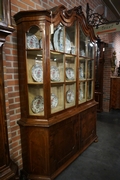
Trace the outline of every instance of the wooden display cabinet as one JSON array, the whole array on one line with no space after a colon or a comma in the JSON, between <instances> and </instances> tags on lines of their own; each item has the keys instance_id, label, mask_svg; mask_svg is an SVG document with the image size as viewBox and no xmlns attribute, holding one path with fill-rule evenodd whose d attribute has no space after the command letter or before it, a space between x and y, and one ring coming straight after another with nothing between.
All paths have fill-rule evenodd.
<instances>
[{"instance_id":1,"label":"wooden display cabinet","mask_svg":"<svg viewBox=\"0 0 120 180\"><path fill-rule=\"evenodd\" d=\"M111 77L111 82L110 87L111 85L110 92L110 109L120 109L120 77L113 77L115 76Z\"/></svg>"},{"instance_id":2,"label":"wooden display cabinet","mask_svg":"<svg viewBox=\"0 0 120 180\"><path fill-rule=\"evenodd\" d=\"M94 55L96 47L96 43L97 39L94 34L93 28L87 24L84 14L82 12L78 14L78 8L75 8L69 11L63 6L59 6L50 10L40 11L36 10L30 11L23 11L19 12L14 16L17 26L18 51L19 74L21 109L21 119L17 122L20 126L22 147L23 163L23 174L29 179L39 179L43 180L48 179L53 179L88 147L91 143L97 139L96 130L96 108L97 104L94 99Z\"/></svg>"},{"instance_id":3,"label":"wooden display cabinet","mask_svg":"<svg viewBox=\"0 0 120 180\"><path fill-rule=\"evenodd\" d=\"M106 45L105 43L100 41L99 44L97 51L95 63L95 99L97 103L98 101L97 110L98 112L102 112L103 110L103 79L104 63L104 50Z\"/></svg>"}]
</instances>

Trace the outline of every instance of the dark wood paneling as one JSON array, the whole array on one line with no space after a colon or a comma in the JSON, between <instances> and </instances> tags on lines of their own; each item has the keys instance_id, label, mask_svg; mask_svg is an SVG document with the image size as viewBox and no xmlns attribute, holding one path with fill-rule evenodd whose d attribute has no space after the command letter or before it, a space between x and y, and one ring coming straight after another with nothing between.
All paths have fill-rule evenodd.
<instances>
[{"instance_id":1,"label":"dark wood paneling","mask_svg":"<svg viewBox=\"0 0 120 180\"><path fill-rule=\"evenodd\" d=\"M111 108L116 109L120 109L120 78L118 77L114 77L110 79L112 80L111 81L110 96L110 110Z\"/></svg>"}]
</instances>

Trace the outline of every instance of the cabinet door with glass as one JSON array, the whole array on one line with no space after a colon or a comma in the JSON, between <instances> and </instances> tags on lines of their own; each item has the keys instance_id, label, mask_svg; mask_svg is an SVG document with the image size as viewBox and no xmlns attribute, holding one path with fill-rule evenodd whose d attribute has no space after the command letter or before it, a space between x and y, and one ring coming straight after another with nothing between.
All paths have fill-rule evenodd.
<instances>
[{"instance_id":1,"label":"cabinet door with glass","mask_svg":"<svg viewBox=\"0 0 120 180\"><path fill-rule=\"evenodd\" d=\"M26 38L26 58L27 76L27 85L28 93L27 97L29 108L29 115L44 115L44 99L43 86L44 82L43 73L43 47L42 43L43 39L42 40L43 34L43 32L41 28L37 26L33 25L35 26L31 26L26 33L25 40Z\"/></svg>"},{"instance_id":2,"label":"cabinet door with glass","mask_svg":"<svg viewBox=\"0 0 120 180\"><path fill-rule=\"evenodd\" d=\"M75 106L76 102L76 60L77 62L76 56L77 58L76 51L76 37L77 33L76 29L76 22L69 27L65 27L62 23L60 23L55 27L54 28L54 32L51 36L50 41L50 65L51 93L51 112L52 114L71 107Z\"/></svg>"},{"instance_id":3,"label":"cabinet door with glass","mask_svg":"<svg viewBox=\"0 0 120 180\"><path fill-rule=\"evenodd\" d=\"M78 104L80 104L84 102L86 102L93 99L94 89L94 59L95 47L96 45L92 42L91 41L89 37L84 34L81 28L80 27L79 34L80 37L79 42L79 56L78 67L78 71L79 87L78 85L79 91L78 100Z\"/></svg>"}]
</instances>

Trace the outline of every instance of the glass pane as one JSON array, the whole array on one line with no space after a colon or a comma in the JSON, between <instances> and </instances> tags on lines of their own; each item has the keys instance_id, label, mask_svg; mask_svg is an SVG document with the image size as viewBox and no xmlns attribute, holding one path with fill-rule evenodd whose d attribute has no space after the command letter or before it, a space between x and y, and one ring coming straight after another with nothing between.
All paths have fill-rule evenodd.
<instances>
[{"instance_id":1,"label":"glass pane","mask_svg":"<svg viewBox=\"0 0 120 180\"><path fill-rule=\"evenodd\" d=\"M27 77L28 83L43 83L43 61L42 54L43 54L42 50L34 50L36 51L27 50L27 62L26 60L27 66Z\"/></svg>"},{"instance_id":2,"label":"glass pane","mask_svg":"<svg viewBox=\"0 0 120 180\"><path fill-rule=\"evenodd\" d=\"M79 103L82 103L86 101L86 82L80 82L79 89Z\"/></svg>"},{"instance_id":3,"label":"glass pane","mask_svg":"<svg viewBox=\"0 0 120 180\"><path fill-rule=\"evenodd\" d=\"M93 78L94 72L94 61L92 60L88 60L87 67L87 78L89 79Z\"/></svg>"},{"instance_id":4,"label":"glass pane","mask_svg":"<svg viewBox=\"0 0 120 180\"><path fill-rule=\"evenodd\" d=\"M80 37L79 41L80 39L79 43L80 51L79 50L80 56L86 56L86 37L83 32L81 28L80 29L80 33L79 31L80 35Z\"/></svg>"},{"instance_id":5,"label":"glass pane","mask_svg":"<svg viewBox=\"0 0 120 180\"><path fill-rule=\"evenodd\" d=\"M60 82L63 82L64 80L64 67L63 58L63 54L54 52L51 52L50 61L50 74L51 82L58 82L56 81Z\"/></svg>"},{"instance_id":6,"label":"glass pane","mask_svg":"<svg viewBox=\"0 0 120 180\"><path fill-rule=\"evenodd\" d=\"M76 83L72 83L74 84L67 84L65 88L66 89L65 93L66 91L65 96L66 94L65 101L65 108L68 108L74 106L76 101Z\"/></svg>"},{"instance_id":7,"label":"glass pane","mask_svg":"<svg viewBox=\"0 0 120 180\"><path fill-rule=\"evenodd\" d=\"M76 58L70 55L66 55L65 58L65 75L66 81L75 81L76 79Z\"/></svg>"},{"instance_id":8,"label":"glass pane","mask_svg":"<svg viewBox=\"0 0 120 180\"><path fill-rule=\"evenodd\" d=\"M32 26L26 33L26 55L27 73L28 92L29 115L39 115L43 116L44 114L44 101L43 82L43 53L42 48L41 50L43 44L42 43L42 31L36 26Z\"/></svg>"},{"instance_id":9,"label":"glass pane","mask_svg":"<svg viewBox=\"0 0 120 180\"><path fill-rule=\"evenodd\" d=\"M88 41L88 57L93 59L94 57L94 44L92 42Z\"/></svg>"},{"instance_id":10,"label":"glass pane","mask_svg":"<svg viewBox=\"0 0 120 180\"><path fill-rule=\"evenodd\" d=\"M30 84L28 86L28 96L29 110L29 114L32 115L44 115L44 102L43 89L43 85L36 85L38 86Z\"/></svg>"},{"instance_id":11,"label":"glass pane","mask_svg":"<svg viewBox=\"0 0 120 180\"><path fill-rule=\"evenodd\" d=\"M79 65L79 79L86 79L86 59L82 58L80 58Z\"/></svg>"},{"instance_id":12,"label":"glass pane","mask_svg":"<svg viewBox=\"0 0 120 180\"><path fill-rule=\"evenodd\" d=\"M52 34L51 35L50 49L53 50L57 51L64 52L64 27L61 23L56 27L54 29L54 33Z\"/></svg>"},{"instance_id":13,"label":"glass pane","mask_svg":"<svg viewBox=\"0 0 120 180\"><path fill-rule=\"evenodd\" d=\"M60 111L64 109L64 86L62 85L57 84L57 85L52 84L51 87L51 113L59 112Z\"/></svg>"},{"instance_id":14,"label":"glass pane","mask_svg":"<svg viewBox=\"0 0 120 180\"><path fill-rule=\"evenodd\" d=\"M87 84L87 100L89 100L93 98L93 81L88 81Z\"/></svg>"},{"instance_id":15,"label":"glass pane","mask_svg":"<svg viewBox=\"0 0 120 180\"><path fill-rule=\"evenodd\" d=\"M76 54L76 37L75 39L76 35L76 23L75 23L70 27L66 27L65 38L65 52L71 54Z\"/></svg>"},{"instance_id":16,"label":"glass pane","mask_svg":"<svg viewBox=\"0 0 120 180\"><path fill-rule=\"evenodd\" d=\"M26 48L29 49L34 49L43 48L43 42L42 38L43 36L43 32L41 31L40 30L37 26L32 26L26 34Z\"/></svg>"}]
</instances>

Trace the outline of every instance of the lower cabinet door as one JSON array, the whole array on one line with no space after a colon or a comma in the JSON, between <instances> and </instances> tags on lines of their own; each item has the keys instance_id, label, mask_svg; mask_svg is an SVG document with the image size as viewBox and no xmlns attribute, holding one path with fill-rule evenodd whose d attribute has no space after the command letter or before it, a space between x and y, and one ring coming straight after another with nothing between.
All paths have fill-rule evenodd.
<instances>
[{"instance_id":1,"label":"lower cabinet door","mask_svg":"<svg viewBox=\"0 0 120 180\"><path fill-rule=\"evenodd\" d=\"M97 119L96 114L96 107L97 106L93 107L84 111L81 113L80 114L80 138L81 136L80 141L80 145L81 149L86 149L96 138L96 117Z\"/></svg>"},{"instance_id":2,"label":"lower cabinet door","mask_svg":"<svg viewBox=\"0 0 120 180\"><path fill-rule=\"evenodd\" d=\"M60 123L55 125L50 128L50 161L51 167L50 165L51 171L52 172L53 172L63 165L66 161L70 159L79 149L79 122L78 115L75 116L70 118Z\"/></svg>"},{"instance_id":3,"label":"lower cabinet door","mask_svg":"<svg viewBox=\"0 0 120 180\"><path fill-rule=\"evenodd\" d=\"M64 165L69 159L73 157L74 154L78 151L79 151L79 122L78 115L74 116L54 125L50 127L25 127L21 126L21 131L22 147L23 163L23 167L24 171L28 173L30 178L34 176L34 180L38 178L38 176L42 177L44 179L49 176L52 176L53 173Z\"/></svg>"}]
</instances>

